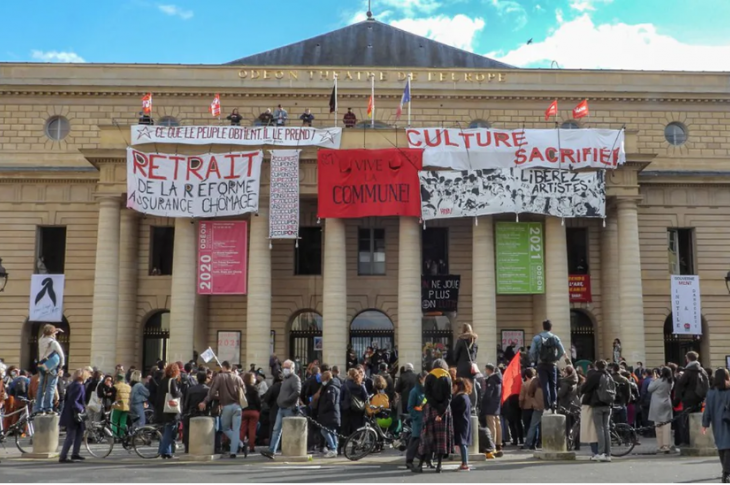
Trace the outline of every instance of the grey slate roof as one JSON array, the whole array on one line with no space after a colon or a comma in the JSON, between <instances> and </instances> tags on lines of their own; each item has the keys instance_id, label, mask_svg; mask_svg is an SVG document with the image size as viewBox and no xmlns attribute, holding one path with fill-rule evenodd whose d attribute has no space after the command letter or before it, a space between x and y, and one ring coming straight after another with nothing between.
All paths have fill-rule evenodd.
<instances>
[{"instance_id":1,"label":"grey slate roof","mask_svg":"<svg viewBox=\"0 0 730 485\"><path fill-rule=\"evenodd\" d=\"M373 19L369 19L325 34L282 47L245 57L226 64L231 65L266 66L342 66L365 67L443 68L478 68L513 69L514 67L483 56L452 47L445 44L410 33Z\"/></svg>"}]
</instances>

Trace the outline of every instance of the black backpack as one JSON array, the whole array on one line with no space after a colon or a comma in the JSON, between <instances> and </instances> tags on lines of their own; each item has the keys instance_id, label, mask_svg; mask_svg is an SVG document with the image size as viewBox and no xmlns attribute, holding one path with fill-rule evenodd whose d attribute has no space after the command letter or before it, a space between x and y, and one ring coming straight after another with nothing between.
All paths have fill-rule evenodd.
<instances>
[{"instance_id":1,"label":"black backpack","mask_svg":"<svg viewBox=\"0 0 730 485\"><path fill-rule=\"evenodd\" d=\"M556 363L559 359L559 353L560 345L557 337L551 333L546 336L541 336L539 355L540 362L551 363Z\"/></svg>"}]
</instances>

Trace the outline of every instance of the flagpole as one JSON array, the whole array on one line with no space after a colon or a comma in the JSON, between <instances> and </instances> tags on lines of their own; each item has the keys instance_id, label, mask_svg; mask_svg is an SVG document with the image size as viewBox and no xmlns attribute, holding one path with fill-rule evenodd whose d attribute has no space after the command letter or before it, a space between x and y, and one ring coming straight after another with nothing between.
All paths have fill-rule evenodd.
<instances>
[{"instance_id":1,"label":"flagpole","mask_svg":"<svg viewBox=\"0 0 730 485\"><path fill-rule=\"evenodd\" d=\"M372 102L371 123L371 128L374 128L375 116L375 110L374 89L374 84L375 74L371 75L371 98Z\"/></svg>"},{"instance_id":2,"label":"flagpole","mask_svg":"<svg viewBox=\"0 0 730 485\"><path fill-rule=\"evenodd\" d=\"M339 126L338 125L338 77L336 72L334 75L334 82L335 104L334 115L335 119L335 127Z\"/></svg>"},{"instance_id":3,"label":"flagpole","mask_svg":"<svg viewBox=\"0 0 730 485\"><path fill-rule=\"evenodd\" d=\"M411 86L411 75L409 72L407 81L408 85L409 100L408 105L408 127L412 126L411 125L411 109L412 97Z\"/></svg>"}]
</instances>

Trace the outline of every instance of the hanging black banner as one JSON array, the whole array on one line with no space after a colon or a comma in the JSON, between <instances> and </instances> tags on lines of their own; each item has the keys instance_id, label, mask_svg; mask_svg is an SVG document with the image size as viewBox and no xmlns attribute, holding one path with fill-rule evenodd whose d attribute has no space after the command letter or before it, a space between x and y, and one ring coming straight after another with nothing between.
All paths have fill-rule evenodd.
<instances>
[{"instance_id":1,"label":"hanging black banner","mask_svg":"<svg viewBox=\"0 0 730 485\"><path fill-rule=\"evenodd\" d=\"M422 308L423 312L442 312L457 311L458 300L460 284L460 275L422 275Z\"/></svg>"}]
</instances>

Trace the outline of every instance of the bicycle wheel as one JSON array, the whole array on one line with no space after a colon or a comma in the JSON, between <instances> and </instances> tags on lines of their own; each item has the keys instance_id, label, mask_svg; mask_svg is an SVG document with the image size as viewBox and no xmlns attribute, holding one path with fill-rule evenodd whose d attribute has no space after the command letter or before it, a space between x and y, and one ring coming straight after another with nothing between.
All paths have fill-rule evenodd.
<instances>
[{"instance_id":1,"label":"bicycle wheel","mask_svg":"<svg viewBox=\"0 0 730 485\"><path fill-rule=\"evenodd\" d=\"M32 453L33 449L33 428L32 423L26 421L17 423L15 430L13 432L16 446L21 453Z\"/></svg>"},{"instance_id":2,"label":"bicycle wheel","mask_svg":"<svg viewBox=\"0 0 730 485\"><path fill-rule=\"evenodd\" d=\"M151 426L146 426L140 428L135 431L132 437L132 444L137 455L144 459L153 459L159 457L159 448L162 437L161 433L155 428Z\"/></svg>"},{"instance_id":3,"label":"bicycle wheel","mask_svg":"<svg viewBox=\"0 0 730 485\"><path fill-rule=\"evenodd\" d=\"M90 455L96 458L105 458L110 455L114 447L115 441L112 430L105 426L92 426L84 432L83 440L86 449Z\"/></svg>"},{"instance_id":4,"label":"bicycle wheel","mask_svg":"<svg viewBox=\"0 0 730 485\"><path fill-rule=\"evenodd\" d=\"M577 442L577 438L579 434L580 430L580 422L581 421L577 420L570 429L567 433L566 442L567 451L573 451L580 443Z\"/></svg>"},{"instance_id":5,"label":"bicycle wheel","mask_svg":"<svg viewBox=\"0 0 730 485\"><path fill-rule=\"evenodd\" d=\"M613 429L611 429L611 455L620 457L628 455L632 451L636 444L636 434L635 429L624 423L620 423L615 425Z\"/></svg>"},{"instance_id":6,"label":"bicycle wheel","mask_svg":"<svg viewBox=\"0 0 730 485\"><path fill-rule=\"evenodd\" d=\"M376 447L378 439L376 432L371 427L365 427L356 431L347 438L344 445L344 453L346 458L352 461L360 460L372 452Z\"/></svg>"}]
</instances>

